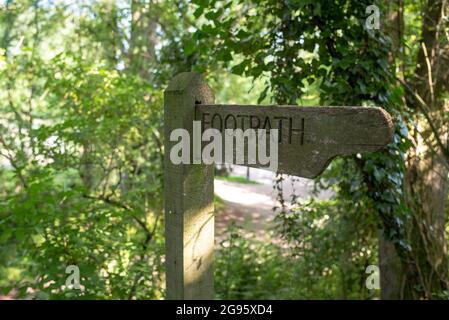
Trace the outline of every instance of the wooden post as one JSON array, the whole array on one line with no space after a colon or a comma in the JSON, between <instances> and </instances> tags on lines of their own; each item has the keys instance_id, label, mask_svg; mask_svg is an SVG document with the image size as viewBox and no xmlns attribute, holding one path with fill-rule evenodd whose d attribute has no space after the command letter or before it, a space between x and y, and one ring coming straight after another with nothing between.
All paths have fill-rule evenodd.
<instances>
[{"instance_id":1,"label":"wooden post","mask_svg":"<svg viewBox=\"0 0 449 320\"><path fill-rule=\"evenodd\" d=\"M213 184L214 166L201 164L187 164L174 165L170 160L170 148L177 142L170 142L170 135L172 130L180 128L186 129L192 137L193 123L195 119L195 104L212 104L214 100L213 94L201 75L189 72L177 75L170 83L164 94L164 113L165 145L164 176L166 262L166 293L168 299L214 299L213 274L214 228Z\"/></svg>"},{"instance_id":2,"label":"wooden post","mask_svg":"<svg viewBox=\"0 0 449 320\"><path fill-rule=\"evenodd\" d=\"M390 115L381 108L365 107L317 107L277 106L214 105L213 93L199 73L181 73L173 79L165 92L164 100L165 156L164 164L165 180L164 198L165 202L166 267L167 299L214 299L213 278L214 224L213 187L214 165L203 165L201 159L192 158L196 155L192 141L195 137L193 122L200 121L203 129L213 128L222 131L228 127L227 121L231 118L232 129L238 129L242 132L248 128L272 132L278 137L275 141L276 165L268 167L253 161L243 160L243 165L274 170L278 172L302 177L313 178L320 174L335 156L377 151L383 148L391 141L393 134L393 125ZM178 141L170 142L170 136L174 129L187 129L190 146L189 158L181 164L171 163L170 156L172 148ZM266 143L257 141L253 142L258 148ZM221 150L230 154L236 151L232 146L231 150ZM249 150L246 146L239 145L240 151ZM213 121L218 118L218 125ZM267 134L264 139L269 139Z\"/></svg>"}]
</instances>

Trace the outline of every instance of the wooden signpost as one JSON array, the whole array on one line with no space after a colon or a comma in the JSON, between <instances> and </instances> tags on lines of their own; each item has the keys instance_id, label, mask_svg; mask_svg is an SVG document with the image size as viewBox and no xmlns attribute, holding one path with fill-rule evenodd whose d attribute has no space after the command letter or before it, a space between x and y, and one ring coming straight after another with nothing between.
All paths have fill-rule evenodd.
<instances>
[{"instance_id":1,"label":"wooden signpost","mask_svg":"<svg viewBox=\"0 0 449 320\"><path fill-rule=\"evenodd\" d=\"M389 114L381 108L365 107L314 107L280 106L214 105L213 93L200 74L193 73L181 73L172 80L165 92L164 104L165 154L165 189L166 285L167 299L213 299L214 292L213 285L214 218L213 195L214 164L174 164L170 157L170 150L177 143L170 140L171 131L182 128L194 136L194 121L201 121L202 129L213 128L221 132L227 129L247 129L262 130L278 129L278 172L308 178L316 177L324 170L333 158L339 155L347 155L380 150L391 141L393 133L393 125ZM246 166L265 168L258 164L244 162Z\"/></svg>"}]
</instances>

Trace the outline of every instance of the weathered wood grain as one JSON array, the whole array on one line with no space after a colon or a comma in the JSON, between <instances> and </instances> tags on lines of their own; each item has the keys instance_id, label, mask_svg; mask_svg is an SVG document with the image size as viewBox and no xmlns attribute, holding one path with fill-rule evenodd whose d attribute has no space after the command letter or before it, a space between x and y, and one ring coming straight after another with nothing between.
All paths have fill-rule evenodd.
<instances>
[{"instance_id":1,"label":"weathered wood grain","mask_svg":"<svg viewBox=\"0 0 449 320\"><path fill-rule=\"evenodd\" d=\"M333 158L339 155L348 155L366 152L372 152L382 149L391 141L393 133L393 124L390 116L384 109L373 107L308 107L286 106L222 105L202 104L196 106L196 112L195 119L201 121L204 129L212 127L220 130L240 128L244 130L249 128L258 129L279 129L279 135L278 172L308 178L314 178L324 170ZM264 166L245 164L252 167L262 168Z\"/></svg>"},{"instance_id":2,"label":"weathered wood grain","mask_svg":"<svg viewBox=\"0 0 449 320\"><path fill-rule=\"evenodd\" d=\"M164 120L165 140L164 185L166 252L166 287L168 299L213 299L214 292L213 283L213 272L214 228L213 185L214 165L175 165L170 162L169 151L174 143L169 140L171 130L179 128L186 128L191 134L193 123L196 103L212 104L214 100L213 94L201 75L194 73L182 73L175 77L170 83L165 92L164 101Z\"/></svg>"}]
</instances>

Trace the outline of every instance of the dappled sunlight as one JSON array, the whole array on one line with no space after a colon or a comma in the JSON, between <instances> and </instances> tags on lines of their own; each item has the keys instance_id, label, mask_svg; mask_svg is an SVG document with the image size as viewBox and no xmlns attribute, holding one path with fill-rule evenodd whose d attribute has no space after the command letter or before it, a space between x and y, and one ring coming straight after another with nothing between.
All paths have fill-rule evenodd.
<instances>
[{"instance_id":1,"label":"dappled sunlight","mask_svg":"<svg viewBox=\"0 0 449 320\"><path fill-rule=\"evenodd\" d=\"M219 180L215 180L215 186L216 194L221 198L226 201L243 205L247 205L274 206L273 198L269 195L257 192L259 188L253 186L243 185L239 185L236 183L228 182Z\"/></svg>"}]
</instances>

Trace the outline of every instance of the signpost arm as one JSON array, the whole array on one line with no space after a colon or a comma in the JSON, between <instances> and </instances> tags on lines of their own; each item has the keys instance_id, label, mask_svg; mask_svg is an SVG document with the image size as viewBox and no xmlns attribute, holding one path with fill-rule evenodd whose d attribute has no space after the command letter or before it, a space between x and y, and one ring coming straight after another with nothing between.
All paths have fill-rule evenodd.
<instances>
[{"instance_id":1,"label":"signpost arm","mask_svg":"<svg viewBox=\"0 0 449 320\"><path fill-rule=\"evenodd\" d=\"M196 73L186 72L178 75L171 81L164 94L164 114L165 146L164 173L165 225L166 257L166 294L168 299L214 299L213 274L214 226L213 187L214 165L192 164L192 153L190 164L184 164L174 165L170 159L170 151L175 142L170 142L170 134L175 129L183 128L189 132L189 136L193 138L193 122L195 118L195 104L212 104L214 100L213 93L201 75Z\"/></svg>"}]
</instances>

